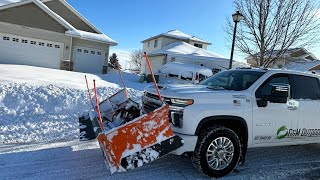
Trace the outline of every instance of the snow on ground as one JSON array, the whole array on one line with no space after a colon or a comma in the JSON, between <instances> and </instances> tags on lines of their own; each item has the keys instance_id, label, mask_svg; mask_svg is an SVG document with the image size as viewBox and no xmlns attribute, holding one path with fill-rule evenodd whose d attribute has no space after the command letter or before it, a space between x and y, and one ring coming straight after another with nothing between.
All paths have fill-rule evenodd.
<instances>
[{"instance_id":1,"label":"snow on ground","mask_svg":"<svg viewBox=\"0 0 320 180\"><path fill-rule=\"evenodd\" d=\"M177 180L184 179L210 179L197 171L192 165L190 158L181 156L169 155L156 161L150 163L140 168L123 173L117 173L111 176L104 163L102 153L96 141L86 142L79 142L73 141L71 142L63 142L47 144L37 144L16 146L8 145L0 146L0 179L83 179L98 179L119 180L128 179L132 180L167 179ZM303 146L296 146L249 149L247 155L247 160L244 167L239 167L231 174L221 179L229 180L266 179L320 179L320 145L305 145Z\"/></svg>"},{"instance_id":2,"label":"snow on ground","mask_svg":"<svg viewBox=\"0 0 320 180\"><path fill-rule=\"evenodd\" d=\"M78 139L79 134L78 125L78 118L83 112L91 107L88 98L84 76L84 73L71 72L58 70L18 65L0 65L0 73L1 71L0 81L0 144L17 143L47 142ZM98 75L86 74L91 88L93 87L92 79L95 79L98 86L98 93L100 101L113 94L122 88L118 73L114 73L105 75ZM143 89L148 84L142 84L138 83L138 76L132 74L124 73L123 75L131 97L136 101L140 101Z\"/></svg>"},{"instance_id":3,"label":"snow on ground","mask_svg":"<svg viewBox=\"0 0 320 180\"><path fill-rule=\"evenodd\" d=\"M110 176L103 159L102 153L96 141L78 142L78 115L90 108L87 96L83 73L79 73L17 65L0 65L0 179L107 179L111 180L134 179L140 180L149 179L209 179L196 171L188 157L170 155L137 169L124 173L120 173ZM249 149L245 167L239 167L231 174L223 179L320 179L320 145L306 145L304 146L295 146ZM120 89L120 80L117 73L105 75L88 75L89 82L96 78L100 100L112 94ZM134 99L139 100L143 89L147 84L138 84L138 76L125 73L124 78L129 89L130 94Z\"/></svg>"}]
</instances>

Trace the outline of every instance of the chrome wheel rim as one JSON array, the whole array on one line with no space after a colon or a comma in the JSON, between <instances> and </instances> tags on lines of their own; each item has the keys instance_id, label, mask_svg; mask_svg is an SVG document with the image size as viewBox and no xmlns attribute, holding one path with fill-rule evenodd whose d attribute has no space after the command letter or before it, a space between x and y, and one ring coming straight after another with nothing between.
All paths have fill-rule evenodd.
<instances>
[{"instance_id":1,"label":"chrome wheel rim","mask_svg":"<svg viewBox=\"0 0 320 180\"><path fill-rule=\"evenodd\" d=\"M210 167L215 170L221 170L227 167L231 162L233 158L234 154L234 146L231 140L226 137L219 137L217 138L211 142L207 150L206 155L207 162Z\"/></svg>"}]
</instances>

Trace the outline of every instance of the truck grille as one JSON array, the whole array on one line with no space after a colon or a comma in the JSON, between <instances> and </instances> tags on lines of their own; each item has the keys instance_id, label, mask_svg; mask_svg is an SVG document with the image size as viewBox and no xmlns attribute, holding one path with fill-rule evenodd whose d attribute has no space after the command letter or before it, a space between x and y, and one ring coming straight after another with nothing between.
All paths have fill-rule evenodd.
<instances>
[{"instance_id":1,"label":"truck grille","mask_svg":"<svg viewBox=\"0 0 320 180\"><path fill-rule=\"evenodd\" d=\"M162 106L162 102L160 101L158 96L150 93L146 92L142 99L142 113L145 114L149 113ZM169 98L165 98L163 97L164 100L167 105L169 105L169 122L175 126L177 127L181 127L182 125L183 109L182 109L176 106L170 106L174 104L172 104L170 99Z\"/></svg>"},{"instance_id":2,"label":"truck grille","mask_svg":"<svg viewBox=\"0 0 320 180\"><path fill-rule=\"evenodd\" d=\"M143 102L142 112L145 114L146 114L155 110L156 109L161 107L162 105L162 104L158 96L150 93L146 93L143 98L142 100Z\"/></svg>"}]
</instances>

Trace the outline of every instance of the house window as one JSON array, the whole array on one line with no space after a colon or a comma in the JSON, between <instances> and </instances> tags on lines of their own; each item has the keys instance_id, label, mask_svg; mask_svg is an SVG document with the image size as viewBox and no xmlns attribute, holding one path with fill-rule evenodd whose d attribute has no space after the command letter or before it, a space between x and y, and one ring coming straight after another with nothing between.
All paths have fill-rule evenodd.
<instances>
[{"instance_id":1,"label":"house window","mask_svg":"<svg viewBox=\"0 0 320 180\"><path fill-rule=\"evenodd\" d=\"M82 52L82 49L77 49L77 52Z\"/></svg>"},{"instance_id":2,"label":"house window","mask_svg":"<svg viewBox=\"0 0 320 180\"><path fill-rule=\"evenodd\" d=\"M48 47L52 47L52 44L48 43L47 46Z\"/></svg>"},{"instance_id":3,"label":"house window","mask_svg":"<svg viewBox=\"0 0 320 180\"><path fill-rule=\"evenodd\" d=\"M97 55L101 55L101 52L97 52Z\"/></svg>"},{"instance_id":4,"label":"house window","mask_svg":"<svg viewBox=\"0 0 320 180\"><path fill-rule=\"evenodd\" d=\"M150 47L150 41L148 41L148 47Z\"/></svg>"},{"instance_id":5,"label":"house window","mask_svg":"<svg viewBox=\"0 0 320 180\"><path fill-rule=\"evenodd\" d=\"M55 48L60 48L60 45L55 45Z\"/></svg>"},{"instance_id":6,"label":"house window","mask_svg":"<svg viewBox=\"0 0 320 180\"><path fill-rule=\"evenodd\" d=\"M91 54L95 54L95 51L91 51Z\"/></svg>"},{"instance_id":7,"label":"house window","mask_svg":"<svg viewBox=\"0 0 320 180\"><path fill-rule=\"evenodd\" d=\"M11 41L18 42L19 42L19 39L17 38L13 38L13 40Z\"/></svg>"},{"instance_id":8,"label":"house window","mask_svg":"<svg viewBox=\"0 0 320 180\"><path fill-rule=\"evenodd\" d=\"M44 46L44 43L40 42L39 43L40 46Z\"/></svg>"},{"instance_id":9,"label":"house window","mask_svg":"<svg viewBox=\"0 0 320 180\"><path fill-rule=\"evenodd\" d=\"M28 43L28 40L22 40L22 43Z\"/></svg>"},{"instance_id":10,"label":"house window","mask_svg":"<svg viewBox=\"0 0 320 180\"><path fill-rule=\"evenodd\" d=\"M10 38L5 36L4 35L3 40L10 40Z\"/></svg>"},{"instance_id":11,"label":"house window","mask_svg":"<svg viewBox=\"0 0 320 180\"><path fill-rule=\"evenodd\" d=\"M155 49L158 45L158 39L156 39L154 43L154 47Z\"/></svg>"},{"instance_id":12,"label":"house window","mask_svg":"<svg viewBox=\"0 0 320 180\"><path fill-rule=\"evenodd\" d=\"M199 48L203 48L203 45L202 44L194 43L194 46Z\"/></svg>"},{"instance_id":13,"label":"house window","mask_svg":"<svg viewBox=\"0 0 320 180\"><path fill-rule=\"evenodd\" d=\"M36 41L30 41L30 45L31 44L35 45L36 43Z\"/></svg>"},{"instance_id":14,"label":"house window","mask_svg":"<svg viewBox=\"0 0 320 180\"><path fill-rule=\"evenodd\" d=\"M88 53L88 50L84 50L84 53Z\"/></svg>"}]
</instances>

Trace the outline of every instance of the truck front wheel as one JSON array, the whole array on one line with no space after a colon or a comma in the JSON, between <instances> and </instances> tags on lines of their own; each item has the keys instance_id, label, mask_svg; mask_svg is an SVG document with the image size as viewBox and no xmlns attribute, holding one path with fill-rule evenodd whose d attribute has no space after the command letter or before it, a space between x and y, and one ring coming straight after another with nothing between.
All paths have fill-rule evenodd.
<instances>
[{"instance_id":1,"label":"truck front wheel","mask_svg":"<svg viewBox=\"0 0 320 180\"><path fill-rule=\"evenodd\" d=\"M198 140L192 159L193 163L198 170L206 175L210 177L216 177L214 178L222 177L232 172L235 168L240 158L241 150L241 146L239 138L237 134L232 130L228 128L221 126L216 126L216 127L203 130Z\"/></svg>"}]
</instances>

